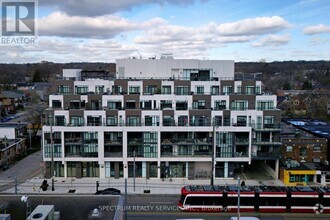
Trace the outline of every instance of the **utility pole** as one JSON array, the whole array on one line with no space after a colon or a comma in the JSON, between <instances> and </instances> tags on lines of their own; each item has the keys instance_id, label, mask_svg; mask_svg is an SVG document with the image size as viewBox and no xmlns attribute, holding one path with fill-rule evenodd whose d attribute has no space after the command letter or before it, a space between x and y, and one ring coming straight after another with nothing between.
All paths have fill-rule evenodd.
<instances>
[{"instance_id":1,"label":"utility pole","mask_svg":"<svg viewBox=\"0 0 330 220\"><path fill-rule=\"evenodd\" d=\"M214 170L215 156L215 152L216 140L215 133L216 135L215 128L215 119L214 117L212 125L213 127L213 138L212 151L212 155L211 170L211 186L215 185L214 184Z\"/></svg>"},{"instance_id":2,"label":"utility pole","mask_svg":"<svg viewBox=\"0 0 330 220\"><path fill-rule=\"evenodd\" d=\"M54 191L55 190L54 185L54 148L53 137L52 122L53 116L51 115L49 116L50 120L50 132L51 148L51 170L50 172L52 180L52 191Z\"/></svg>"},{"instance_id":3,"label":"utility pole","mask_svg":"<svg viewBox=\"0 0 330 220\"><path fill-rule=\"evenodd\" d=\"M133 166L133 190L135 193L135 184L136 172L135 174L136 170L135 172L136 168L135 170L136 166L135 161L136 153L134 149L133 154L134 159Z\"/></svg>"},{"instance_id":4,"label":"utility pole","mask_svg":"<svg viewBox=\"0 0 330 220\"><path fill-rule=\"evenodd\" d=\"M238 177L238 193L237 197L238 195L237 200L237 220L241 219L240 218L240 186L241 188L240 181L240 177Z\"/></svg>"}]
</instances>

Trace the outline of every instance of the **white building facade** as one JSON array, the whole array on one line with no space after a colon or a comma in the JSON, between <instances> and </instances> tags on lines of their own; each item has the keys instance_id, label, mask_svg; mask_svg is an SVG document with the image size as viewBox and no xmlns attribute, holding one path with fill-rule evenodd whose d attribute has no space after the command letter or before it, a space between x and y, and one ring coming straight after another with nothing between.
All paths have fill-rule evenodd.
<instances>
[{"instance_id":1,"label":"white building facade","mask_svg":"<svg viewBox=\"0 0 330 220\"><path fill-rule=\"evenodd\" d=\"M126 59L116 61L116 71L112 78L105 72L93 74L79 70L63 70L63 80L55 82L54 95L49 96L49 108L45 111L47 124L43 126L43 155L46 162L46 176L50 176L51 150L54 146L55 176L82 178L86 177L115 178L132 178L134 168L136 177L147 178L179 178L198 179L209 178L213 175L217 178L232 178L237 170L255 160L269 161L277 172L280 147L280 111L276 107L276 95L264 95L261 81L234 81L234 61L185 60L165 59ZM51 142L50 134L53 134L53 146ZM212 169L212 159L214 159L214 169ZM88 77L89 73L94 77ZM106 79L101 77L107 75Z\"/></svg>"}]
</instances>

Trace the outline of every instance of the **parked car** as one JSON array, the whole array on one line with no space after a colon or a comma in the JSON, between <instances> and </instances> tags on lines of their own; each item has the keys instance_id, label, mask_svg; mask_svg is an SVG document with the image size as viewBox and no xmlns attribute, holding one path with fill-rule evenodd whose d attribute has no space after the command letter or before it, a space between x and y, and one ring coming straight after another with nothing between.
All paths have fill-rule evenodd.
<instances>
[{"instance_id":1,"label":"parked car","mask_svg":"<svg viewBox=\"0 0 330 220\"><path fill-rule=\"evenodd\" d=\"M97 191L95 194L96 195L120 195L121 193L121 191L115 188L105 188L107 189Z\"/></svg>"}]
</instances>

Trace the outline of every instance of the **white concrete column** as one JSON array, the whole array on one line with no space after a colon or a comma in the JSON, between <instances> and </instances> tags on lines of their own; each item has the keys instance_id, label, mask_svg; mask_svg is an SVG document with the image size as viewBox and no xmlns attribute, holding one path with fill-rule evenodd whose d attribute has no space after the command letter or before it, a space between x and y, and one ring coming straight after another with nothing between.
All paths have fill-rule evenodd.
<instances>
[{"instance_id":1,"label":"white concrete column","mask_svg":"<svg viewBox=\"0 0 330 220\"><path fill-rule=\"evenodd\" d=\"M145 178L146 178L146 161L142 161L142 177Z\"/></svg>"},{"instance_id":2,"label":"white concrete column","mask_svg":"<svg viewBox=\"0 0 330 220\"><path fill-rule=\"evenodd\" d=\"M161 163L159 159L157 162L157 179L160 179L161 177Z\"/></svg>"},{"instance_id":3,"label":"white concrete column","mask_svg":"<svg viewBox=\"0 0 330 220\"><path fill-rule=\"evenodd\" d=\"M189 162L186 162L186 172L185 177L188 178Z\"/></svg>"},{"instance_id":4,"label":"white concrete column","mask_svg":"<svg viewBox=\"0 0 330 220\"><path fill-rule=\"evenodd\" d=\"M228 165L229 167L228 162L224 162L224 178L228 178L228 172L229 174L228 169Z\"/></svg>"},{"instance_id":5,"label":"white concrete column","mask_svg":"<svg viewBox=\"0 0 330 220\"><path fill-rule=\"evenodd\" d=\"M64 178L67 178L67 162L62 163L64 164Z\"/></svg>"}]
</instances>

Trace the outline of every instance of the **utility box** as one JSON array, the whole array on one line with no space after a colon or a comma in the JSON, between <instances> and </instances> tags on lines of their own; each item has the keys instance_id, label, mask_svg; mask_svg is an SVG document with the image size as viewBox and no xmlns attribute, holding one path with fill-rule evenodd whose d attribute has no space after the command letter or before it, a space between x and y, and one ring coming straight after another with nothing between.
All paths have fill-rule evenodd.
<instances>
[{"instance_id":1,"label":"utility box","mask_svg":"<svg viewBox=\"0 0 330 220\"><path fill-rule=\"evenodd\" d=\"M54 207L54 205L38 205L30 215L31 216L28 216L27 220L58 220L60 215L59 216L59 212L55 212Z\"/></svg>"}]
</instances>

